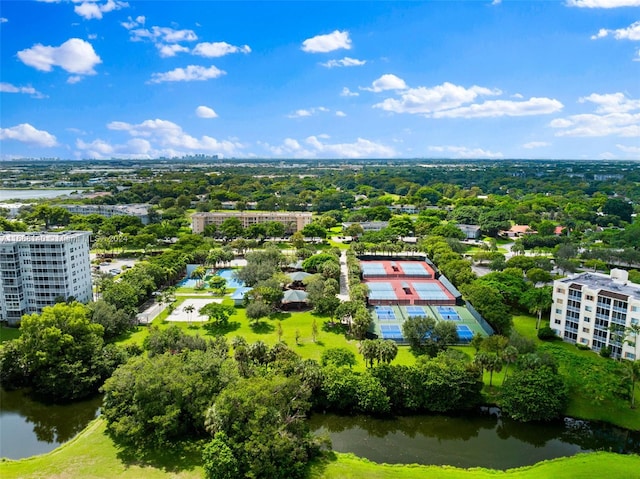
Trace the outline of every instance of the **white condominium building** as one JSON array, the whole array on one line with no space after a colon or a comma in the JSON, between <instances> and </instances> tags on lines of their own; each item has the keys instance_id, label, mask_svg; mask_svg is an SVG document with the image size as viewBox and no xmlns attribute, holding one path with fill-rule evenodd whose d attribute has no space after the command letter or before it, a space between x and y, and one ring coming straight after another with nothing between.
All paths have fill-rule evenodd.
<instances>
[{"instance_id":1,"label":"white condominium building","mask_svg":"<svg viewBox=\"0 0 640 479\"><path fill-rule=\"evenodd\" d=\"M230 218L237 218L241 221L243 229L253 225L273 221L283 224L288 233L296 232L301 230L312 221L312 214L307 212L238 212L204 212L196 213L191 216L192 222L192 231L197 234L204 232L205 227L212 224L218 226L222 225L224 221Z\"/></svg>"},{"instance_id":2,"label":"white condominium building","mask_svg":"<svg viewBox=\"0 0 640 479\"><path fill-rule=\"evenodd\" d=\"M142 224L149 224L149 205L147 204L104 205L69 204L58 205L73 214L85 215L96 214L109 218L122 215L138 217L141 220Z\"/></svg>"},{"instance_id":3,"label":"white condominium building","mask_svg":"<svg viewBox=\"0 0 640 479\"><path fill-rule=\"evenodd\" d=\"M636 360L640 349L640 344L635 345L640 339L635 337L628 328L640 323L640 285L628 282L628 272L620 269L612 269L610 275L594 273L583 273L570 277L554 281L553 303L550 318L550 326L564 341L585 345L597 352L607 346L611 348L612 357Z\"/></svg>"},{"instance_id":4,"label":"white condominium building","mask_svg":"<svg viewBox=\"0 0 640 479\"><path fill-rule=\"evenodd\" d=\"M23 315L42 311L43 307L53 305L56 299L73 297L80 302L86 303L92 300L92 286L89 247L90 232L78 231L67 231L60 233L0 233L0 321L7 321L11 324L18 323Z\"/></svg>"}]
</instances>

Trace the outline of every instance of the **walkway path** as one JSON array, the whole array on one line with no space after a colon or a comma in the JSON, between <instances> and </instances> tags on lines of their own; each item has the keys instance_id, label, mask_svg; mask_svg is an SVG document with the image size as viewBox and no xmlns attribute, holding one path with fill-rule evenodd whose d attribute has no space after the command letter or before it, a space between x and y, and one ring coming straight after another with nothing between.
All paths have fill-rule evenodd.
<instances>
[{"instance_id":1,"label":"walkway path","mask_svg":"<svg viewBox=\"0 0 640 479\"><path fill-rule=\"evenodd\" d=\"M349 293L348 275L347 260L346 251L342 250L340 258L340 293L336 296L342 301L349 301L350 298Z\"/></svg>"}]
</instances>

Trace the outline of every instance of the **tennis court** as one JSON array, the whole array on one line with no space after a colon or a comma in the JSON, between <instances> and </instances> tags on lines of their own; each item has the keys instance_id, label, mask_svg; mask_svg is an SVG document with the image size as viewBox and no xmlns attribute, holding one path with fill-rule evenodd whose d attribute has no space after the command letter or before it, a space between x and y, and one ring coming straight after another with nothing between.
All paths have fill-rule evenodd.
<instances>
[{"instance_id":1,"label":"tennis court","mask_svg":"<svg viewBox=\"0 0 640 479\"><path fill-rule=\"evenodd\" d=\"M400 326L396 325L390 325L384 324L380 326L381 333L383 339L390 339L394 340L403 341L404 339Z\"/></svg>"},{"instance_id":2,"label":"tennis court","mask_svg":"<svg viewBox=\"0 0 640 479\"><path fill-rule=\"evenodd\" d=\"M421 317L426 317L428 316L426 312L423 307L419 306L406 306L406 310L408 318Z\"/></svg>"},{"instance_id":3,"label":"tennis court","mask_svg":"<svg viewBox=\"0 0 640 479\"><path fill-rule=\"evenodd\" d=\"M430 301L438 301L449 300L450 298L442 288L437 282L432 282L428 283L424 282L410 282L413 288L421 300Z\"/></svg>"},{"instance_id":4,"label":"tennis court","mask_svg":"<svg viewBox=\"0 0 640 479\"><path fill-rule=\"evenodd\" d=\"M458 325L456 326L458 335L460 342L461 342L465 343L470 342L473 337L474 333L473 332L469 327L469 326L462 324L463 325Z\"/></svg>"},{"instance_id":5,"label":"tennis court","mask_svg":"<svg viewBox=\"0 0 640 479\"><path fill-rule=\"evenodd\" d=\"M396 263L402 270L405 277L422 277L431 278L432 276L431 272L428 271L426 263L422 262L410 261L400 261Z\"/></svg>"},{"instance_id":6,"label":"tennis court","mask_svg":"<svg viewBox=\"0 0 640 479\"><path fill-rule=\"evenodd\" d=\"M369 290L369 298L372 300L397 300L398 298L392 284L389 282L383 282L377 281L375 282L367 282L366 285Z\"/></svg>"},{"instance_id":7,"label":"tennis court","mask_svg":"<svg viewBox=\"0 0 640 479\"><path fill-rule=\"evenodd\" d=\"M379 320L384 321L389 321L396 320L396 315L392 308L388 306L376 306L375 309L376 314Z\"/></svg>"},{"instance_id":8,"label":"tennis court","mask_svg":"<svg viewBox=\"0 0 640 479\"><path fill-rule=\"evenodd\" d=\"M448 320L459 321L462 319L461 318L455 309L451 307L443 306L439 306L438 305L437 310L440 316L443 320Z\"/></svg>"},{"instance_id":9,"label":"tennis court","mask_svg":"<svg viewBox=\"0 0 640 479\"><path fill-rule=\"evenodd\" d=\"M383 263L379 262L361 262L361 265L363 277L374 276L386 276L386 271Z\"/></svg>"}]
</instances>

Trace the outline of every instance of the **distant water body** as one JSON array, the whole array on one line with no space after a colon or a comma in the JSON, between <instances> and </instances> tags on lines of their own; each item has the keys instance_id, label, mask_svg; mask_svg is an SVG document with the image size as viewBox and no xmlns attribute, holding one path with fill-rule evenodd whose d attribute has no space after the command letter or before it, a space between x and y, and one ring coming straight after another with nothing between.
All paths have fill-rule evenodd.
<instances>
[{"instance_id":1,"label":"distant water body","mask_svg":"<svg viewBox=\"0 0 640 479\"><path fill-rule=\"evenodd\" d=\"M0 202L6 202L12 200L39 199L54 198L59 196L68 195L74 192L80 192L83 190L73 189L0 189Z\"/></svg>"}]
</instances>

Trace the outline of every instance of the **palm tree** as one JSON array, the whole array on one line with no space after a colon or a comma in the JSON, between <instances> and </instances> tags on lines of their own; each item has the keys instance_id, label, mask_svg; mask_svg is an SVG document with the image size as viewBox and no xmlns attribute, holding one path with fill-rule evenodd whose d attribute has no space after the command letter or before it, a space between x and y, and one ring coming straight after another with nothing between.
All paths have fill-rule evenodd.
<instances>
[{"instance_id":1,"label":"palm tree","mask_svg":"<svg viewBox=\"0 0 640 479\"><path fill-rule=\"evenodd\" d=\"M640 324L632 324L625 329L626 336L625 337L625 342L630 345L634 347L634 358L637 362L638 358L638 352L639 344L638 344L640 333Z\"/></svg>"},{"instance_id":2,"label":"palm tree","mask_svg":"<svg viewBox=\"0 0 640 479\"><path fill-rule=\"evenodd\" d=\"M513 346L509 345L503 350L502 354L502 358L505 364L505 372L502 384L504 384L508 374L509 365L515 363L518 357L519 351Z\"/></svg>"},{"instance_id":3,"label":"palm tree","mask_svg":"<svg viewBox=\"0 0 640 479\"><path fill-rule=\"evenodd\" d=\"M627 368L628 376L631 381L631 387L630 400L631 408L634 409L635 407L635 385L638 380L640 380L640 360L634 361L626 361L628 370Z\"/></svg>"},{"instance_id":4,"label":"palm tree","mask_svg":"<svg viewBox=\"0 0 640 479\"><path fill-rule=\"evenodd\" d=\"M544 286L540 288L533 288L525 292L522 299L524 304L526 305L531 313L537 315L536 329L540 328L542 313L550 309L553 303L552 292L552 286Z\"/></svg>"},{"instance_id":5,"label":"palm tree","mask_svg":"<svg viewBox=\"0 0 640 479\"><path fill-rule=\"evenodd\" d=\"M187 305L189 306L184 307L184 311L187 313L188 317L188 324L191 325L191 320L192 314L195 310L195 306L192 304Z\"/></svg>"}]
</instances>

